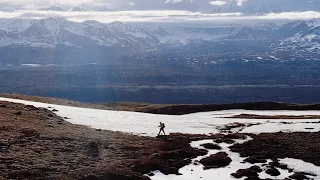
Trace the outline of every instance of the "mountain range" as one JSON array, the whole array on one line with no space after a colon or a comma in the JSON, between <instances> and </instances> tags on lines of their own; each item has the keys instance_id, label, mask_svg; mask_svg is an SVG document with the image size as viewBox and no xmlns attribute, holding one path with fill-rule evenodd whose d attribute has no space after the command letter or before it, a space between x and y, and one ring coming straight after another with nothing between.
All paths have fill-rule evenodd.
<instances>
[{"instance_id":1,"label":"mountain range","mask_svg":"<svg viewBox=\"0 0 320 180\"><path fill-rule=\"evenodd\" d=\"M131 57L156 57L215 56L224 56L232 54L255 54L259 57L267 53L275 55L281 55L280 59L285 59L292 55L303 56L307 55L314 57L320 53L320 41L319 37L320 29L320 24L318 19L303 21L292 21L284 23L266 22L261 22L242 24L188 24L134 23L114 22L106 24L95 21L75 22L60 18L37 19L0 19L0 62L2 65L13 64L17 65L30 63L45 64L69 64L92 63L108 63L120 59Z\"/></svg>"},{"instance_id":2,"label":"mountain range","mask_svg":"<svg viewBox=\"0 0 320 180\"><path fill-rule=\"evenodd\" d=\"M270 13L290 12L297 11L320 11L320 0L218 0L210 0L212 1L206 0L191 1L189 0L171 1L159 0L154 0L152 6L148 5L150 0L135 0L133 5L132 3L118 2L117 9L108 8L107 6L102 4L98 5L90 3L86 3L72 7L64 7L50 6L39 8L39 10L44 11L103 11L126 10L145 10L146 8L149 10L183 10L196 12L213 13L221 13L240 12L246 15L260 15Z\"/></svg>"},{"instance_id":3,"label":"mountain range","mask_svg":"<svg viewBox=\"0 0 320 180\"><path fill-rule=\"evenodd\" d=\"M216 12L242 12L243 14L250 15L258 15L272 13L290 12L299 11L299 12L304 11L319 11L320 9L320 1L316 0L262 0L250 0L246 1L240 1L242 5L239 5L239 1L226 1L229 2L221 6L216 7L213 11Z\"/></svg>"}]
</instances>

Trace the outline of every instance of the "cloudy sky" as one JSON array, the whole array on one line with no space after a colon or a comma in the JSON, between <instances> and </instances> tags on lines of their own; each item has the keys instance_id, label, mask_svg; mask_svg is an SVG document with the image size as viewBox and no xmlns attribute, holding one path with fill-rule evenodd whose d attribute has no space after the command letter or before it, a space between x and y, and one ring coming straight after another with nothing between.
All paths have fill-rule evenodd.
<instances>
[{"instance_id":1,"label":"cloudy sky","mask_svg":"<svg viewBox=\"0 0 320 180\"><path fill-rule=\"evenodd\" d=\"M91 19L105 22L116 21L183 21L191 21L204 20L208 21L221 20L233 20L254 19L303 19L320 18L320 0L0 0L0 18L10 18L14 17L27 18L43 18L51 16L58 16L65 17L71 20L82 21ZM57 7L63 9L63 11L49 11L53 7Z\"/></svg>"},{"instance_id":2,"label":"cloudy sky","mask_svg":"<svg viewBox=\"0 0 320 180\"><path fill-rule=\"evenodd\" d=\"M196 9L200 11L204 9L208 9L207 5L208 6L220 6L228 4L236 4L239 6L243 5L247 0L0 0L1 4L8 9L37 9L43 7L58 6L63 8L84 7L95 7L99 9L120 10L150 10L171 9L196 10Z\"/></svg>"}]
</instances>

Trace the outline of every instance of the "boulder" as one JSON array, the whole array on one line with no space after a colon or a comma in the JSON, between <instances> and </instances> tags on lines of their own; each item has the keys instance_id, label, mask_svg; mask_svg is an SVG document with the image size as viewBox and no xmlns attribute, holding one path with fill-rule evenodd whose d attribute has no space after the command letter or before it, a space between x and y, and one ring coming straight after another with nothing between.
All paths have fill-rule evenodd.
<instances>
[{"instance_id":1,"label":"boulder","mask_svg":"<svg viewBox=\"0 0 320 180\"><path fill-rule=\"evenodd\" d=\"M221 150L222 148L218 145L212 143L208 143L200 145L207 149L216 150Z\"/></svg>"},{"instance_id":2,"label":"boulder","mask_svg":"<svg viewBox=\"0 0 320 180\"><path fill-rule=\"evenodd\" d=\"M271 167L267 169L266 172L268 174L271 176L279 176L281 173L280 174L279 170L275 169L277 168Z\"/></svg>"},{"instance_id":3,"label":"boulder","mask_svg":"<svg viewBox=\"0 0 320 180\"><path fill-rule=\"evenodd\" d=\"M215 154L214 154L208 157L201 159L200 162L202 164L205 166L204 169L208 169L224 167L228 166L232 161L232 160L229 156L228 158L228 154L224 152L220 152Z\"/></svg>"},{"instance_id":4,"label":"boulder","mask_svg":"<svg viewBox=\"0 0 320 180\"><path fill-rule=\"evenodd\" d=\"M222 143L233 144L235 141L229 138L219 138L213 141L216 143Z\"/></svg>"},{"instance_id":5,"label":"boulder","mask_svg":"<svg viewBox=\"0 0 320 180\"><path fill-rule=\"evenodd\" d=\"M267 161L267 160L254 156L252 156L247 158L243 161L246 162L247 162L252 164L259 163L266 163Z\"/></svg>"},{"instance_id":6,"label":"boulder","mask_svg":"<svg viewBox=\"0 0 320 180\"><path fill-rule=\"evenodd\" d=\"M247 177L243 180L262 180L258 177Z\"/></svg>"},{"instance_id":7,"label":"boulder","mask_svg":"<svg viewBox=\"0 0 320 180\"><path fill-rule=\"evenodd\" d=\"M247 178L252 177L259 177L258 173L256 171L249 168L247 169L241 169L237 170L237 172L236 173L232 173L231 175L236 178L239 179L243 177L249 177Z\"/></svg>"},{"instance_id":8,"label":"boulder","mask_svg":"<svg viewBox=\"0 0 320 180\"><path fill-rule=\"evenodd\" d=\"M262 169L258 166L253 166L248 169L250 169L258 173L262 172Z\"/></svg>"},{"instance_id":9,"label":"boulder","mask_svg":"<svg viewBox=\"0 0 320 180\"><path fill-rule=\"evenodd\" d=\"M279 167L280 169L287 170L288 169L288 165L284 164L280 164Z\"/></svg>"}]
</instances>

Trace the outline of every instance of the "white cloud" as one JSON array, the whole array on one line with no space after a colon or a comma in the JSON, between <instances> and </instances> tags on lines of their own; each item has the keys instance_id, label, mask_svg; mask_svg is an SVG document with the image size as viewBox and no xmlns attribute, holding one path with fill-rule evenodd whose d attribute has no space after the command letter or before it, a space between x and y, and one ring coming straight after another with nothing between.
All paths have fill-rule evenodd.
<instances>
[{"instance_id":1,"label":"white cloud","mask_svg":"<svg viewBox=\"0 0 320 180\"><path fill-rule=\"evenodd\" d=\"M216 0L218 1L211 1L210 4L216 6L221 6L227 4L227 2L226 1L222 1Z\"/></svg>"},{"instance_id":2,"label":"white cloud","mask_svg":"<svg viewBox=\"0 0 320 180\"><path fill-rule=\"evenodd\" d=\"M169 3L175 3L173 4L177 3L180 3L184 1L185 0L166 0L165 4L166 2L166 4Z\"/></svg>"},{"instance_id":3,"label":"white cloud","mask_svg":"<svg viewBox=\"0 0 320 180\"><path fill-rule=\"evenodd\" d=\"M266 15L258 16L244 16L240 13L222 13L210 14L197 12L170 10L144 11L119 11L97 12L63 12L41 11L35 11L19 10L21 11L9 12L0 12L0 18L19 18L38 19L50 17L63 17L69 20L80 22L88 20L95 20L106 23L114 21L137 22L187 22L204 21L213 22L217 21L234 22L239 22L253 20L300 20L309 19L320 18L320 12L312 11L303 12L299 12L271 13Z\"/></svg>"},{"instance_id":4,"label":"white cloud","mask_svg":"<svg viewBox=\"0 0 320 180\"><path fill-rule=\"evenodd\" d=\"M318 11L306 11L304 12L290 12L276 13L272 13L259 17L261 19L285 19L296 20L300 20L315 19L320 18L320 12Z\"/></svg>"},{"instance_id":5,"label":"white cloud","mask_svg":"<svg viewBox=\"0 0 320 180\"><path fill-rule=\"evenodd\" d=\"M75 6L80 5L86 3L92 3L101 2L101 0L1 0L1 3L6 3L12 5L41 5L39 6L47 5L51 5L60 6L58 5L67 6Z\"/></svg>"},{"instance_id":6,"label":"white cloud","mask_svg":"<svg viewBox=\"0 0 320 180\"><path fill-rule=\"evenodd\" d=\"M238 6L242 6L244 3L245 2L248 0L236 0Z\"/></svg>"}]
</instances>

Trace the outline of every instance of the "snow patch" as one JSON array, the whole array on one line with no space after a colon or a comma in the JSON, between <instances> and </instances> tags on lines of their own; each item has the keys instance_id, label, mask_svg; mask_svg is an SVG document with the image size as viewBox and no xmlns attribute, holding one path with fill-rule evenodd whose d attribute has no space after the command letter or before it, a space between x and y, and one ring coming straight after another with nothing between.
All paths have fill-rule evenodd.
<instances>
[{"instance_id":1,"label":"snow patch","mask_svg":"<svg viewBox=\"0 0 320 180\"><path fill-rule=\"evenodd\" d=\"M320 180L320 167L316 166L313 164L305 162L304 161L290 158L286 158L284 159L280 159L280 163L287 164L289 168L293 169L295 173L296 172L301 172L310 173L316 175L316 177L312 177L316 180Z\"/></svg>"},{"instance_id":2,"label":"snow patch","mask_svg":"<svg viewBox=\"0 0 320 180\"><path fill-rule=\"evenodd\" d=\"M299 131L304 132L316 132L320 130L320 119L292 120L274 120L242 119L224 118L245 113L245 114L268 115L320 115L320 111L260 111L238 110L217 111L211 112L204 112L185 115L160 115L134 112L118 111L91 109L57 105L27 101L15 99L4 98L0 97L0 101L6 101L25 104L45 108L52 107L58 110L57 115L63 117L68 117L67 121L74 124L83 125L98 129L124 132L147 136L156 136L158 132L158 124L160 121L166 124L166 133L176 133L174 132L193 134L203 134L220 133L222 127L232 123L239 122L245 124L258 124L249 127L245 127L241 132L261 133L268 132L288 131L293 132ZM282 122L287 122L290 124L277 124ZM311 126L314 129L310 129Z\"/></svg>"},{"instance_id":3,"label":"snow patch","mask_svg":"<svg viewBox=\"0 0 320 180\"><path fill-rule=\"evenodd\" d=\"M222 147L222 150L208 150L208 154L204 156L200 156L192 160L192 163L180 169L179 172L183 175L165 175L158 171L154 172L154 176L150 177L151 180L192 180L198 179L207 180L216 179L231 180L235 179L230 175L235 172L239 169L245 169L251 167L251 164L245 163L240 163L245 159L240 157L238 153L231 152L229 148L233 144L220 143L219 146ZM206 170L203 169L204 166L198 163L197 162L204 158L219 152L226 152L232 160L231 164L227 167L223 168L212 169ZM200 145L207 143L214 143L213 140L202 140L196 141L190 143L191 147L201 149L206 149ZM243 143L251 139L249 137L245 140L236 140L236 143Z\"/></svg>"},{"instance_id":4,"label":"snow patch","mask_svg":"<svg viewBox=\"0 0 320 180\"><path fill-rule=\"evenodd\" d=\"M34 67L41 67L43 65L39 64L21 64L21 66Z\"/></svg>"}]
</instances>

